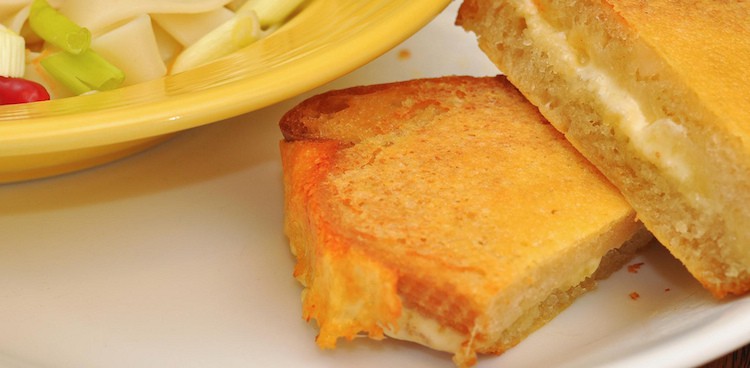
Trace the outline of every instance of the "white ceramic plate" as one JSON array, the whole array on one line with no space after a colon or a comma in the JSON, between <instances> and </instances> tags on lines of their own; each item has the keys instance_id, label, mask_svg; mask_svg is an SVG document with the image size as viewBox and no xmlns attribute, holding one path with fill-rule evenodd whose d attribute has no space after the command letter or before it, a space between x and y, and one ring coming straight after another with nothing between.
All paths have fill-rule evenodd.
<instances>
[{"instance_id":1,"label":"white ceramic plate","mask_svg":"<svg viewBox=\"0 0 750 368\"><path fill-rule=\"evenodd\" d=\"M353 85L450 74L490 75L496 72L476 47L473 37L452 25L458 4L454 3L424 30L370 64L315 91L245 115L187 131L160 146L118 162L61 177L0 186L0 366L13 368L66 367L452 367L450 356L404 342L359 340L341 343L336 351L319 351L314 342L315 328L301 320L300 287L291 276L294 262L282 232L282 194L277 121L285 111L311 93ZM709 361L750 341L750 298L717 303L658 245L630 263L644 262L637 274L622 270L511 351L501 356L481 358L477 367L619 366L638 367L694 366ZM636 301L630 298L632 291L641 295Z\"/></svg>"}]
</instances>

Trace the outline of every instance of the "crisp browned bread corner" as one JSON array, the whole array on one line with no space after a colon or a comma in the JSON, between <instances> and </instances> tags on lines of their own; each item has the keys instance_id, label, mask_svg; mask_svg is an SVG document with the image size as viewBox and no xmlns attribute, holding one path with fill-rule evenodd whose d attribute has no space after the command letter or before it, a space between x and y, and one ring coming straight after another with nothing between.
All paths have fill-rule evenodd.
<instances>
[{"instance_id":1,"label":"crisp browned bread corner","mask_svg":"<svg viewBox=\"0 0 750 368\"><path fill-rule=\"evenodd\" d=\"M349 88L311 97L288 112L279 123L285 139L280 143L285 191L285 230L297 262L294 275L304 287L302 305L304 318L319 325L318 346L328 348L361 335L376 339L388 337L416 342L451 354L457 366L474 366L478 353L499 354L514 346L619 267L651 238L620 193L564 139L504 77L477 78L456 76Z\"/></svg>"},{"instance_id":2,"label":"crisp browned bread corner","mask_svg":"<svg viewBox=\"0 0 750 368\"><path fill-rule=\"evenodd\" d=\"M747 61L750 57L750 1L676 0L651 0L560 1L540 0L465 0L461 6L456 23L477 35L479 46L507 77L575 147L594 164L620 189L646 226L709 292L719 298L747 293L750 287L750 75L747 71Z\"/></svg>"}]
</instances>

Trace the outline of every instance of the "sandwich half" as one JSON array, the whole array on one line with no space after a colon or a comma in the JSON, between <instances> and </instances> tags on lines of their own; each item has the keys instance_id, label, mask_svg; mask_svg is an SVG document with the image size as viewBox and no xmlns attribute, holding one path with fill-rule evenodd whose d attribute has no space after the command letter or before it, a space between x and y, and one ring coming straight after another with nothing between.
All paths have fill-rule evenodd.
<instances>
[{"instance_id":1,"label":"sandwich half","mask_svg":"<svg viewBox=\"0 0 750 368\"><path fill-rule=\"evenodd\" d=\"M351 339L361 335L377 339L387 336L416 342L452 354L457 366L474 365L477 353L500 353L511 348L624 263L652 238L620 193L547 122L504 77L445 77L358 87L328 92L304 101L284 115L279 124L285 138L280 144L285 192L285 230L297 262L294 275L303 285L303 317L319 325L318 346L332 349L339 338Z\"/></svg>"},{"instance_id":2,"label":"sandwich half","mask_svg":"<svg viewBox=\"0 0 750 368\"><path fill-rule=\"evenodd\" d=\"M595 0L579 1L535 0L465 0L460 9L456 23L477 34L480 47L508 78L574 146L617 186L636 210L639 218L661 243L669 249L705 287L717 297L746 293L750 288L750 75L747 64L750 57L750 1L682 0Z\"/></svg>"}]
</instances>

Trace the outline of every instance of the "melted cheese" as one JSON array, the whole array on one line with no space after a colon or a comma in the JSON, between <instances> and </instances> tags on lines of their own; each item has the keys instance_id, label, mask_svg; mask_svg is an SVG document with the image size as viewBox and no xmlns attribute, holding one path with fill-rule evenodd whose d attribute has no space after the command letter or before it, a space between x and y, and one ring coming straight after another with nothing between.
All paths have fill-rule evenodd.
<instances>
[{"instance_id":1,"label":"melted cheese","mask_svg":"<svg viewBox=\"0 0 750 368\"><path fill-rule=\"evenodd\" d=\"M466 337L455 330L451 328L443 326L435 320L424 316L417 312L407 308L404 308L398 322L399 329L384 328L386 335L397 339L414 342L427 346L433 349L453 353L458 352L466 339Z\"/></svg>"},{"instance_id":2,"label":"melted cheese","mask_svg":"<svg viewBox=\"0 0 750 368\"><path fill-rule=\"evenodd\" d=\"M692 185L695 175L691 164L694 160L689 150L692 145L685 128L666 116L650 121L644 113L638 100L603 69L597 65L585 55L580 54L564 32L558 31L540 15L534 3L530 0L525 0L524 5L528 34L535 40L546 40L547 45L555 48L555 56L575 71L577 77L586 82L588 90L596 96L609 115L614 117L613 121L620 132L628 137L632 148L644 158L662 170L669 176L683 186ZM692 198L698 202L702 199L694 192Z\"/></svg>"}]
</instances>

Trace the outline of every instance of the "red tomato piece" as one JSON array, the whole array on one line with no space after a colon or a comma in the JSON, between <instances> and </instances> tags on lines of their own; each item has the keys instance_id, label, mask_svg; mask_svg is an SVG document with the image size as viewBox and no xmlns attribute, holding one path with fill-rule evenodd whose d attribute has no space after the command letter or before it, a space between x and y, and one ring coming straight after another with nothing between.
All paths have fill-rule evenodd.
<instances>
[{"instance_id":1,"label":"red tomato piece","mask_svg":"<svg viewBox=\"0 0 750 368\"><path fill-rule=\"evenodd\" d=\"M21 78L1 77L0 75L0 105L24 103L47 100L51 99L47 91L41 84Z\"/></svg>"}]
</instances>

